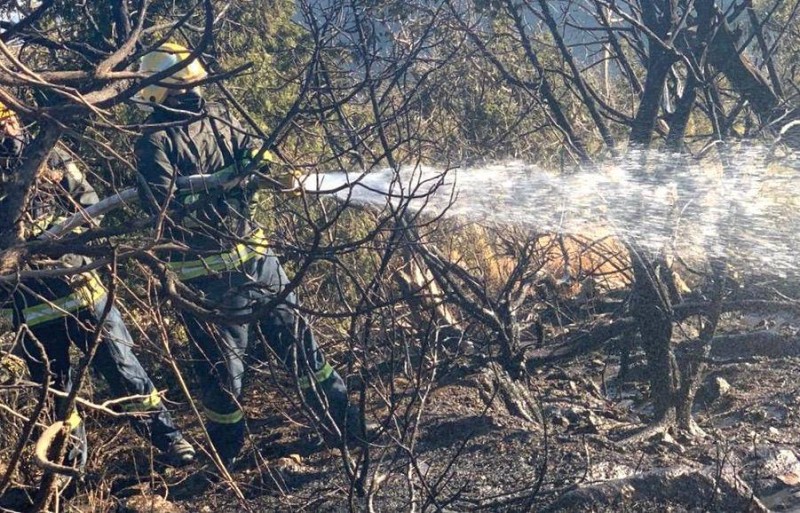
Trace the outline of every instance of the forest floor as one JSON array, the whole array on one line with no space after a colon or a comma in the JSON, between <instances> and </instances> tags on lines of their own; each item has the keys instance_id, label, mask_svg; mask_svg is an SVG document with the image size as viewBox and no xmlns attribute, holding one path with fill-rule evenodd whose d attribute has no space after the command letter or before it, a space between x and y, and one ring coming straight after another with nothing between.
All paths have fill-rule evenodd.
<instances>
[{"instance_id":1,"label":"forest floor","mask_svg":"<svg viewBox=\"0 0 800 513\"><path fill-rule=\"evenodd\" d=\"M725 314L722 332L769 329L792 335L784 356L758 350L715 357L696 402L695 418L706 436L690 437L671 431L631 445L621 441L646 426L651 412L641 354L634 354L632 367L624 384L617 381L620 356L612 352L597 352L560 366L542 367L530 377L528 389L542 416L501 394L493 366L477 365L474 357L441 370L427 398L413 445L401 449L386 432L370 447L370 479L365 483L366 497L349 483L340 450L315 447L307 441L308 428L284 414L291 411L284 398L254 379L246 397L251 433L242 460L231 473L245 499L241 501L204 455L188 468L174 468L161 462L122 420L89 416L91 454L84 482L78 484L74 498L65 503L65 511L177 512L268 511L410 511L413 503L418 511L708 511L764 511L761 504L774 511L800 511L800 410L800 336L800 316ZM619 485L612 503L599 499L592 507L564 500L565 493L610 484ZM188 409L176 404L179 421L195 439L203 435ZM3 507L17 508L21 489L3 498ZM736 481L740 497L731 497L720 481ZM380 419L383 413L377 409L369 413ZM363 455L360 449L353 449L353 456ZM711 485L701 478L711 475ZM25 482L24 470L17 481Z\"/></svg>"}]
</instances>

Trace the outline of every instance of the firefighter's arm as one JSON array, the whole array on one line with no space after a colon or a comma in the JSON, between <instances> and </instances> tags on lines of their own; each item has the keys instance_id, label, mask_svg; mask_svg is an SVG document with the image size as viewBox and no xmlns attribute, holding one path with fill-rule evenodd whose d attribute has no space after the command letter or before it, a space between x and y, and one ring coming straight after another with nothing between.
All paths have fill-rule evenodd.
<instances>
[{"instance_id":1,"label":"firefighter's arm","mask_svg":"<svg viewBox=\"0 0 800 513\"><path fill-rule=\"evenodd\" d=\"M146 211L152 214L158 214L166 202L173 199L176 188L174 177L175 171L167 155L169 148L165 148L163 144L169 144L169 138L163 138L155 141L152 137L144 137L135 145L135 154L137 162L138 179L137 184L139 194L142 204Z\"/></svg>"},{"instance_id":2,"label":"firefighter's arm","mask_svg":"<svg viewBox=\"0 0 800 513\"><path fill-rule=\"evenodd\" d=\"M301 182L302 174L291 166L283 162L272 152L261 145L242 128L238 120L229 114L228 119L228 126L231 133L231 137L235 159L242 163L248 163L244 168L254 169L255 178L249 184L258 188L269 188L279 191L294 194L300 194L302 187Z\"/></svg>"},{"instance_id":3,"label":"firefighter's arm","mask_svg":"<svg viewBox=\"0 0 800 513\"><path fill-rule=\"evenodd\" d=\"M72 203L69 210L71 214L93 206L100 201L99 197L94 188L89 182L86 175L72 158L56 149L58 153L58 159L59 165L63 171L63 177L61 181L61 185L71 199ZM90 220L95 226L99 226L103 216L98 216Z\"/></svg>"},{"instance_id":4,"label":"firefighter's arm","mask_svg":"<svg viewBox=\"0 0 800 513\"><path fill-rule=\"evenodd\" d=\"M75 162L71 160L65 163L65 178L67 181L67 187L71 196L79 207L83 208L87 208L99 202L99 198L93 186L89 183L85 174L80 170Z\"/></svg>"},{"instance_id":5,"label":"firefighter's arm","mask_svg":"<svg viewBox=\"0 0 800 513\"><path fill-rule=\"evenodd\" d=\"M250 161L257 161L256 170L258 188L271 188L281 192L299 195L302 190L302 184L303 174L290 165L282 162L271 152L267 150L263 151L255 149L251 151Z\"/></svg>"}]
</instances>

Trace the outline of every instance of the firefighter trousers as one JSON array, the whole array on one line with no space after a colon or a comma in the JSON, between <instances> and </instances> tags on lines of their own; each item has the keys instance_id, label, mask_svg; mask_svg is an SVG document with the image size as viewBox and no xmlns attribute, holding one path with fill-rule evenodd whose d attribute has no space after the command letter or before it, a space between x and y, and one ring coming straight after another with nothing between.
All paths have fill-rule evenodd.
<instances>
[{"instance_id":1,"label":"firefighter trousers","mask_svg":"<svg viewBox=\"0 0 800 513\"><path fill-rule=\"evenodd\" d=\"M132 350L133 342L120 313L113 305L104 320L98 346L91 364L94 370L103 376L115 397L144 396L125 410L142 413L131 418L134 428L160 450L167 450L172 443L183 438L175 426L170 414L162 403L152 382ZM68 393L72 386L72 372L69 354L70 344L74 344L84 353L90 352L94 336L94 329L105 308L107 298L103 297L92 306L69 315L30 327L32 334L45 350L51 376L51 387ZM40 350L31 335L26 333L23 339L23 352L32 377L36 382L43 382L47 368ZM86 461L86 442L85 429L82 421L72 434L82 442L70 455L71 461L84 465ZM60 398L56 400L57 415L64 419L64 399ZM25 320L16 317L14 322L17 326Z\"/></svg>"},{"instance_id":2,"label":"firefighter trousers","mask_svg":"<svg viewBox=\"0 0 800 513\"><path fill-rule=\"evenodd\" d=\"M271 351L279 358L290 375L296 378L306 402L328 425L331 421L339 428L343 427L348 403L345 382L326 360L304 319L293 306L297 300L291 292L279 303L273 304L289 281L276 256L269 250L260 250L262 254L243 263L239 270L199 277L186 281L225 314L236 315L247 315L260 308L266 308L255 323L208 323L184 311L184 318L195 353L195 370L203 388L202 403L207 422L206 426L215 448L224 460L230 461L237 456L244 442L245 419L239 403L248 358L262 359L266 354L265 347L257 342L263 340Z\"/></svg>"}]
</instances>

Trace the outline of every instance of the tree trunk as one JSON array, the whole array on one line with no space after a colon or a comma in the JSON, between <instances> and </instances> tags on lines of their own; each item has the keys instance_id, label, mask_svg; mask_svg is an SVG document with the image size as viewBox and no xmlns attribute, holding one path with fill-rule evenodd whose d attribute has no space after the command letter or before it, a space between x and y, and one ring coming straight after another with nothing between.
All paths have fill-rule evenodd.
<instances>
[{"instance_id":1,"label":"tree trunk","mask_svg":"<svg viewBox=\"0 0 800 513\"><path fill-rule=\"evenodd\" d=\"M611 25L608 14L608 7L599 3L595 2L595 6L602 25L605 29L606 35L616 57L616 61L623 71L635 93L640 94L643 92L642 86L639 81L633 68L625 55L621 44Z\"/></svg>"},{"instance_id":2,"label":"tree trunk","mask_svg":"<svg viewBox=\"0 0 800 513\"><path fill-rule=\"evenodd\" d=\"M0 252L0 274L4 274L15 268L22 255L19 251L7 251L22 241L22 218L27 206L41 168L45 164L50 153L60 137L60 131L55 127L48 125L43 125L35 139L24 151L22 163L5 182L0 199Z\"/></svg>"},{"instance_id":3,"label":"tree trunk","mask_svg":"<svg viewBox=\"0 0 800 513\"><path fill-rule=\"evenodd\" d=\"M764 63L768 71L770 79L772 83L772 88L778 97L783 97L784 95L779 76L776 69L769 49L764 38L763 31L763 26L759 19L754 9L751 4L747 9L749 19L764 60Z\"/></svg>"},{"instance_id":4,"label":"tree trunk","mask_svg":"<svg viewBox=\"0 0 800 513\"><path fill-rule=\"evenodd\" d=\"M694 107L697 96L697 90L698 84L696 79L690 74L688 78L682 95L678 101L675 112L671 115L668 122L669 126L669 132L666 141L667 148L678 153L683 145L686 133L686 129Z\"/></svg>"},{"instance_id":5,"label":"tree trunk","mask_svg":"<svg viewBox=\"0 0 800 513\"><path fill-rule=\"evenodd\" d=\"M632 312L637 322L647 359L648 371L656 421L668 420L674 412L676 388L676 383L679 379L671 348L672 324L672 310L668 292L661 282L658 270L658 260L649 260L643 250L631 247L634 282L632 300Z\"/></svg>"},{"instance_id":6,"label":"tree trunk","mask_svg":"<svg viewBox=\"0 0 800 513\"><path fill-rule=\"evenodd\" d=\"M647 73L641 100L634 119L629 139L633 145L644 148L649 147L652 135L656 125L666 79L673 65L676 61L676 56L665 49L660 41L654 37L648 36L648 48ZM662 40L676 28L673 24L673 5L671 0L653 1L642 4L642 18L644 23L653 34Z\"/></svg>"},{"instance_id":7,"label":"tree trunk","mask_svg":"<svg viewBox=\"0 0 800 513\"><path fill-rule=\"evenodd\" d=\"M724 17L717 13L720 19L715 36L710 43L708 55L708 61L713 68L724 74L735 90L751 103L755 112L763 122L769 121L774 115L781 102L780 98L771 87L769 82L737 47L737 39ZM699 0L698 5L705 7L713 4L713 0Z\"/></svg>"},{"instance_id":8,"label":"tree trunk","mask_svg":"<svg viewBox=\"0 0 800 513\"><path fill-rule=\"evenodd\" d=\"M630 142L637 146L645 148L649 147L653 131L654 131L662 98L665 83L669 72L675 61L674 57L668 54L655 43L651 43L651 48L644 87L641 100L634 120L630 136Z\"/></svg>"}]
</instances>

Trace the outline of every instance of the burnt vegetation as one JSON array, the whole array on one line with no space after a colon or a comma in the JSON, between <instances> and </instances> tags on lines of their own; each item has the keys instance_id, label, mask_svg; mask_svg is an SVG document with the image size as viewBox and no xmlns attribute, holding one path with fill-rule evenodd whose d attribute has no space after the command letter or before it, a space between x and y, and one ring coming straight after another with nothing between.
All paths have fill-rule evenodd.
<instances>
[{"instance_id":1,"label":"burnt vegetation","mask_svg":"<svg viewBox=\"0 0 800 513\"><path fill-rule=\"evenodd\" d=\"M755 165L797 173L799 2L785 0L405 1L92 1L0 1L0 98L33 132L20 167L0 192L0 280L7 286L48 271L29 267L32 256L87 255L121 309L136 341L135 349L191 439L208 453L181 315L186 310L211 320L225 318L173 275L157 251L174 245L126 190L137 185L132 141L147 128L128 100L175 70L147 77L136 71L139 58L168 40L185 44L210 73L200 84L207 96L225 102L279 164L303 172L309 191L295 196L258 192L258 219L288 271L303 314L350 387L350 396L379 427L376 438L363 449L307 448L308 435L320 430L320 419L304 407L272 354L248 361L249 387L242 405L249 419L243 466L230 473L209 453L187 470L165 465L124 423L126 398L112 397L89 371L93 350L79 355L68 403L81 408L88 420L90 459L84 472L61 468L65 420L47 412L57 392L13 369L22 331L3 324L0 399L0 505L10 511L436 511L659 511L663 510L764 511L781 486L800 483L800 466L765 477L743 463L770 452L761 438L798 443L795 388L769 398L785 410L777 425L746 411L747 379L761 380L758 369L797 376L800 282L717 255L683 255L669 244L657 250L600 223L583 233L558 233L526 224L482 224L448 209L464 199L449 193L455 168L516 158L564 173L597 169L615 159L635 159L642 178L667 178L683 166L699 162L722 174L731 173L730 154L753 144L767 149ZM84 212L71 221L83 230L54 229L32 240L23 235L26 209L51 152L58 146L74 155L103 199L117 196L94 222ZM352 198L348 188L389 169L390 201L365 203ZM747 427L718 426L711 419L738 408ZM351 184L324 193L326 173L348 172ZM711 388L722 376L735 383L741 369L741 396ZM168 210L155 223L170 223ZM722 215L720 230L733 220Z\"/></svg>"}]
</instances>

